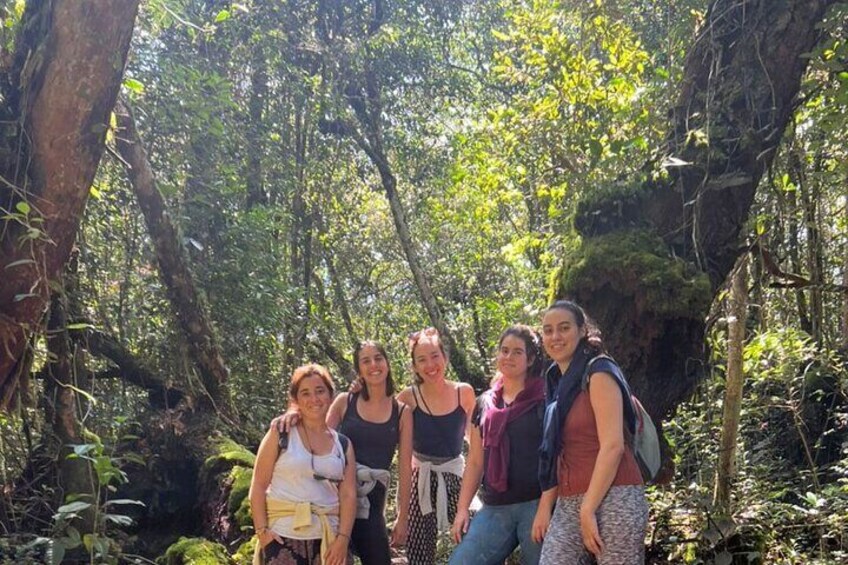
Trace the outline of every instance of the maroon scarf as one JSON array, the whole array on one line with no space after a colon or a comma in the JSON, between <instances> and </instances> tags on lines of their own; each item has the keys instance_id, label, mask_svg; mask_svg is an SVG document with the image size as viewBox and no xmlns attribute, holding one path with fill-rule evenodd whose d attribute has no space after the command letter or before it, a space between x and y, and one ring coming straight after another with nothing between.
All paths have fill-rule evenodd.
<instances>
[{"instance_id":1,"label":"maroon scarf","mask_svg":"<svg viewBox=\"0 0 848 565\"><path fill-rule=\"evenodd\" d=\"M483 394L482 402L481 429L483 440L483 447L489 451L485 474L487 484L496 492L505 492L508 487L508 478L510 443L506 429L508 424L536 407L538 403L544 402L544 378L527 378L523 391L519 392L512 404L500 409L503 404L503 379L499 378L490 390Z\"/></svg>"}]
</instances>

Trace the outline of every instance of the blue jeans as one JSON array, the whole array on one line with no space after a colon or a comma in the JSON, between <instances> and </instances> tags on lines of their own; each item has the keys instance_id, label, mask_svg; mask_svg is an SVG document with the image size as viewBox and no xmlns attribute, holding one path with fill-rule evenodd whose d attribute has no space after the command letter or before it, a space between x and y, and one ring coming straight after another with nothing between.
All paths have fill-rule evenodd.
<instances>
[{"instance_id":1,"label":"blue jeans","mask_svg":"<svg viewBox=\"0 0 848 565\"><path fill-rule=\"evenodd\" d=\"M532 541L532 526L539 499L526 502L500 506L485 505L472 519L467 533L451 555L449 565L488 565L501 564L520 544L521 552L521 564L526 565L538 565L542 545Z\"/></svg>"}]
</instances>

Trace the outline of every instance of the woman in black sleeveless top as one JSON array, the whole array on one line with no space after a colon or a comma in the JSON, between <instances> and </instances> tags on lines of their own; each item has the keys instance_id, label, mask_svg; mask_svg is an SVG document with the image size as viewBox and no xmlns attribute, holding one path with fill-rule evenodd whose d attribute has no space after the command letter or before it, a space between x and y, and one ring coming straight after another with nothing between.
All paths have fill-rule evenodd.
<instances>
[{"instance_id":1,"label":"woman in black sleeveless top","mask_svg":"<svg viewBox=\"0 0 848 565\"><path fill-rule=\"evenodd\" d=\"M413 408L413 443L414 447L409 532L407 544L407 556L409 565L434 565L435 553L438 530L447 531L454 517L464 464L461 454L462 443L468 420L475 402L473 389L467 384L448 381L445 377L447 359L439 334L435 329L429 328L411 335L409 347L416 384L407 388L398 395L399 400Z\"/></svg>"},{"instance_id":2,"label":"woman in black sleeveless top","mask_svg":"<svg viewBox=\"0 0 848 565\"><path fill-rule=\"evenodd\" d=\"M358 498L358 512L351 535L351 548L364 565L391 565L390 542L387 532L384 511L389 472L394 454L398 449L398 515L391 534L391 545L402 545L406 542L409 514L411 489L412 419L410 410L394 398L394 385L385 349L379 342L363 341L356 345L353 355L357 378L356 392L342 393L336 397L327 414L327 424L349 438L354 448L357 466ZM364 483L373 484L373 489L366 494L362 493ZM291 415L281 417L280 422L290 421Z\"/></svg>"}]
</instances>

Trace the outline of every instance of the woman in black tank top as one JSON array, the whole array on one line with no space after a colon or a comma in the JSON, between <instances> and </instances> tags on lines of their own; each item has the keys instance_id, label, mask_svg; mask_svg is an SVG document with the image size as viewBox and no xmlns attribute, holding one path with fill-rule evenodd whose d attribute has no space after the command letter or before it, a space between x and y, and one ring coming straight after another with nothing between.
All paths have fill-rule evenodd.
<instances>
[{"instance_id":1,"label":"woman in black tank top","mask_svg":"<svg viewBox=\"0 0 848 565\"><path fill-rule=\"evenodd\" d=\"M412 447L412 420L409 411L394 398L394 385L386 352L382 344L372 341L363 341L356 346L353 356L360 391L338 395L328 413L328 423L350 438L358 464L376 470L390 470L395 451L399 449L398 517L392 530L392 545L402 545L405 541L408 527L411 469L409 460ZM378 482L368 496L369 508L367 517L356 519L352 534L352 548L364 565L389 565L391 561L384 511L385 507L386 487Z\"/></svg>"},{"instance_id":2,"label":"woman in black tank top","mask_svg":"<svg viewBox=\"0 0 848 565\"><path fill-rule=\"evenodd\" d=\"M395 452L398 451L398 513L391 535L391 545L406 544L411 492L411 465L413 421L410 410L394 398L394 385L385 349L379 342L363 341L356 345L353 355L357 379L356 392L338 394L327 413L327 424L349 438L354 450L359 475L371 472L361 466L374 470L390 471ZM351 548L364 565L391 565L390 543L385 520L386 487L378 481L368 495L368 514L355 520L351 535ZM282 426L291 421L292 416L288 414L278 420Z\"/></svg>"},{"instance_id":3,"label":"woman in black tank top","mask_svg":"<svg viewBox=\"0 0 848 565\"><path fill-rule=\"evenodd\" d=\"M416 384L400 393L397 399L413 408L414 450L407 557L409 565L431 565L436 562L435 553L438 531L448 529L454 517L464 464L461 455L462 443L469 416L474 406L474 393L469 384L446 381L447 358L438 332L432 327L410 335L409 347Z\"/></svg>"}]
</instances>

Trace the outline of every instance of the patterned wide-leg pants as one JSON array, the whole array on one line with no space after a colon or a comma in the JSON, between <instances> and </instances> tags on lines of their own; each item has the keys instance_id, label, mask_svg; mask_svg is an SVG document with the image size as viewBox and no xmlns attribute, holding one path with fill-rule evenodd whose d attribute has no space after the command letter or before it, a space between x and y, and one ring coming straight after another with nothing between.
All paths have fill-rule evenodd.
<instances>
[{"instance_id":1,"label":"patterned wide-leg pants","mask_svg":"<svg viewBox=\"0 0 848 565\"><path fill-rule=\"evenodd\" d=\"M432 565L436 564L435 555L437 538L438 534L437 527L436 505L438 478L436 473L431 473L430 488L430 498L433 511L425 516L421 514L418 490L418 469L414 468L412 474L412 497L411 501L407 547L406 553L409 565ZM448 510L448 517L450 524L454 520L461 486L461 477L445 472L444 477L447 492Z\"/></svg>"}]
</instances>

